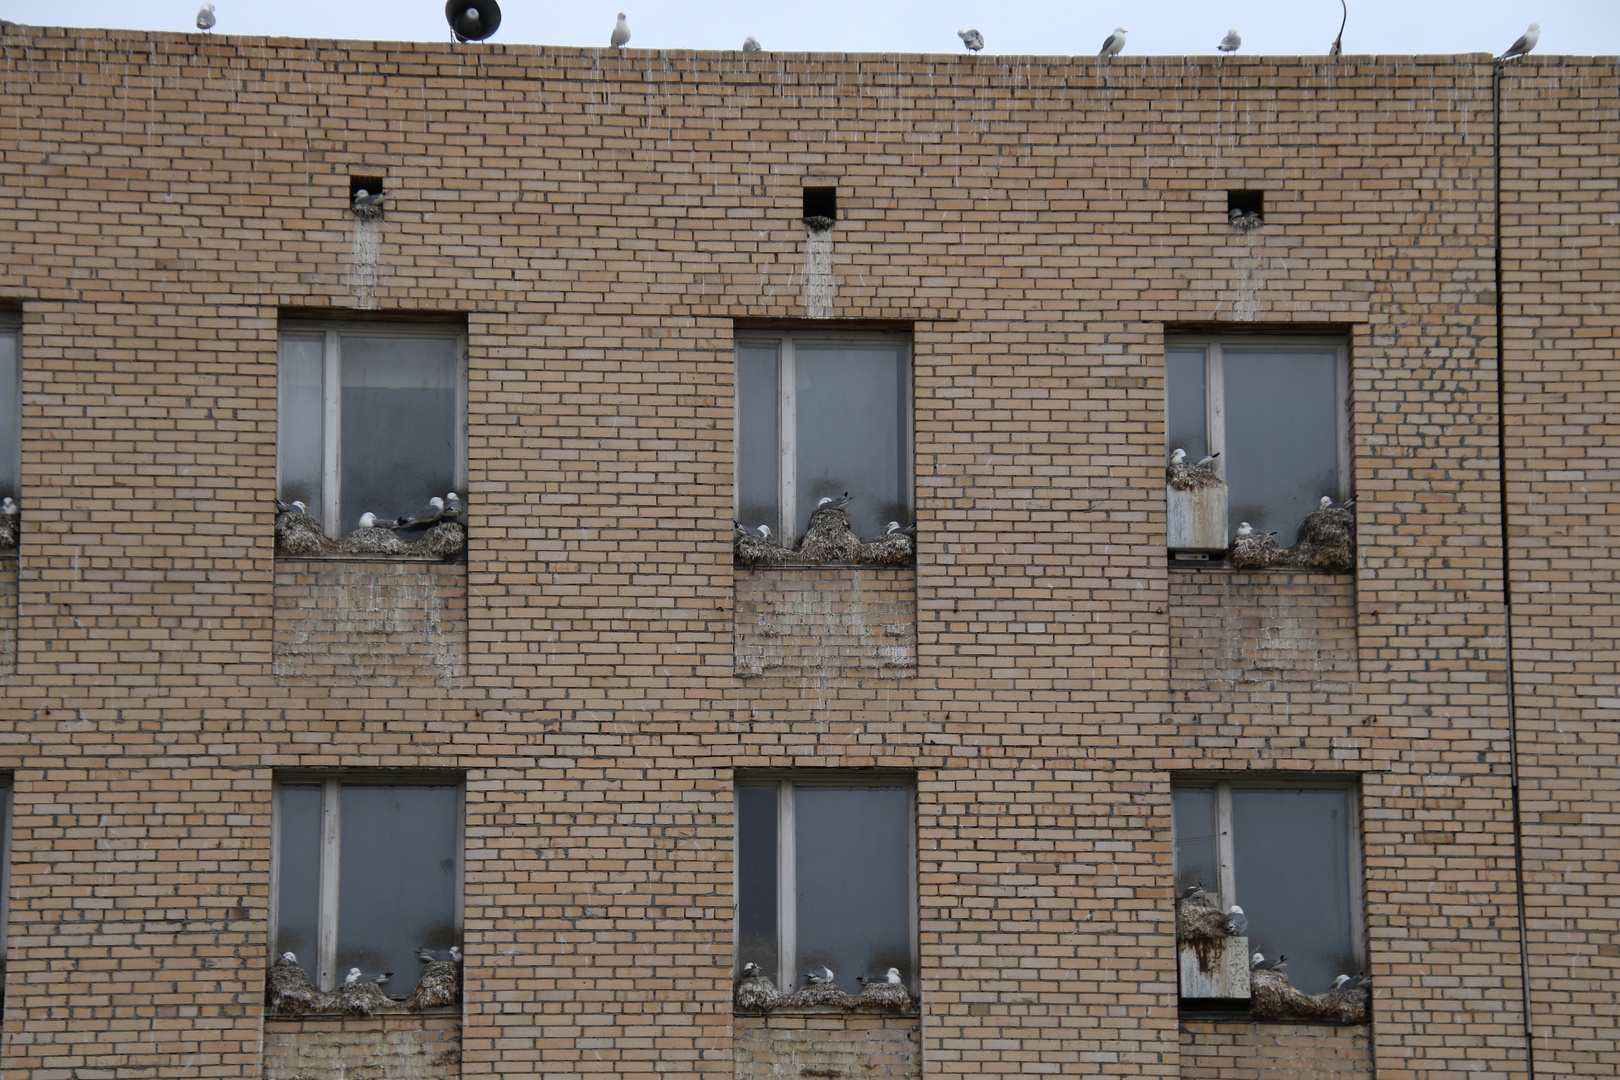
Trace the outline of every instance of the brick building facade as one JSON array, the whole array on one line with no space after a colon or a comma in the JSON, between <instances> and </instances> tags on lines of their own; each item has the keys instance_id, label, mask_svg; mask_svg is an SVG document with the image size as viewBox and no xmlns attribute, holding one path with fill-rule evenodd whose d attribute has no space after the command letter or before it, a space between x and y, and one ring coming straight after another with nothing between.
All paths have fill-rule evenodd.
<instances>
[{"instance_id":1,"label":"brick building facade","mask_svg":"<svg viewBox=\"0 0 1620 1080\"><path fill-rule=\"evenodd\" d=\"M388 1075L1109 1076L1604 1076L1620 1058L1620 727L1616 600L1620 81L1613 62L1531 57L1494 76L1489 58L1027 58L611 52L499 45L361 44L7 28L0 133L0 297L16 320L21 544L0 569L0 763L11 783L2 1075L9 1078ZM451 777L462 798L459 928L467 954L460 1014L344 1021L266 1018L278 784L365 775ZM275 553L279 343L291 323L436 319L465 331L466 560L292 559ZM1268 777L1347 784L1358 816L1355 928L1376 991L1370 1024L1265 1022L1178 1005L1171 808L1177 783ZM837 770L899 777L913 789L917 1016L733 1015L736 780ZM1166 556L1166 342L1178 335L1313 335L1347 347L1347 481L1358 501L1355 573L1192 569ZM904 335L910 346L915 567L740 570L731 559L737 332L811 326ZM806 188L836 193L836 226L816 239L804 222ZM391 194L380 221L357 220L349 197L369 177ZM1230 224L1232 192L1264 197L1261 228Z\"/></svg>"}]
</instances>

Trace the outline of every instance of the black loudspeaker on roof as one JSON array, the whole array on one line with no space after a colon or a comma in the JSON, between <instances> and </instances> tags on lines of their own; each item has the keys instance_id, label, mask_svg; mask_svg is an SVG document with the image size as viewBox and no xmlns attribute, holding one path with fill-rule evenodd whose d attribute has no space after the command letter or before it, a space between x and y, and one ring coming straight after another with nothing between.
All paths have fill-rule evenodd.
<instances>
[{"instance_id":1,"label":"black loudspeaker on roof","mask_svg":"<svg viewBox=\"0 0 1620 1080\"><path fill-rule=\"evenodd\" d=\"M501 12L497 0L448 0L445 10L446 18L454 35L460 40L483 40L492 36L500 26Z\"/></svg>"}]
</instances>

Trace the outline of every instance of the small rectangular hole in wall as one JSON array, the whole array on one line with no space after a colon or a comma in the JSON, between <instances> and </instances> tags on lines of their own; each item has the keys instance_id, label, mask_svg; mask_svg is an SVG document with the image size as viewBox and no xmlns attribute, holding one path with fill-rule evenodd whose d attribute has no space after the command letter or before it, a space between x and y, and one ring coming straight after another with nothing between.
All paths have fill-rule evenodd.
<instances>
[{"instance_id":1,"label":"small rectangular hole in wall","mask_svg":"<svg viewBox=\"0 0 1620 1080\"><path fill-rule=\"evenodd\" d=\"M1256 225L1264 220L1264 192L1255 190L1228 190L1228 212L1229 220L1239 215Z\"/></svg>"},{"instance_id":2,"label":"small rectangular hole in wall","mask_svg":"<svg viewBox=\"0 0 1620 1080\"><path fill-rule=\"evenodd\" d=\"M808 187L803 188L803 218L812 225L825 221L825 227L830 227L837 219L837 187Z\"/></svg>"},{"instance_id":3,"label":"small rectangular hole in wall","mask_svg":"<svg viewBox=\"0 0 1620 1080\"><path fill-rule=\"evenodd\" d=\"M349 194L351 203L361 190L373 195L384 190L383 185L384 181L381 176L373 176L351 175L349 181Z\"/></svg>"}]
</instances>

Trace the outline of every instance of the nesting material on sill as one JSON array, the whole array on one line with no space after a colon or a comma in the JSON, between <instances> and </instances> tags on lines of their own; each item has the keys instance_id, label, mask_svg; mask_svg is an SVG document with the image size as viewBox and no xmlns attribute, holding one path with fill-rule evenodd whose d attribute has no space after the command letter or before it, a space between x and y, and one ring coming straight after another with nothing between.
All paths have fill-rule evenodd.
<instances>
[{"instance_id":1,"label":"nesting material on sill","mask_svg":"<svg viewBox=\"0 0 1620 1080\"><path fill-rule=\"evenodd\" d=\"M1192 491L1219 485L1224 486L1224 482L1210 467L1194 464L1167 465L1166 472L1166 481L1171 488L1182 491Z\"/></svg>"},{"instance_id":2,"label":"nesting material on sill","mask_svg":"<svg viewBox=\"0 0 1620 1080\"><path fill-rule=\"evenodd\" d=\"M1306 994L1293 987L1286 974L1271 969L1251 972L1251 1015L1257 1019L1289 1018L1350 1023L1362 1022L1366 1019L1369 994L1365 988L1332 991L1319 995Z\"/></svg>"},{"instance_id":3,"label":"nesting material on sill","mask_svg":"<svg viewBox=\"0 0 1620 1080\"><path fill-rule=\"evenodd\" d=\"M1291 566L1293 562L1290 550L1282 548L1271 534L1253 533L1248 536L1238 536L1233 539L1226 553L1226 563L1237 569L1256 569Z\"/></svg>"},{"instance_id":4,"label":"nesting material on sill","mask_svg":"<svg viewBox=\"0 0 1620 1080\"><path fill-rule=\"evenodd\" d=\"M740 1011L763 1013L779 1006L782 1002L782 996L772 980L763 976L753 976L739 981L734 990L734 1007Z\"/></svg>"},{"instance_id":5,"label":"nesting material on sill","mask_svg":"<svg viewBox=\"0 0 1620 1080\"><path fill-rule=\"evenodd\" d=\"M20 516L0 514L0 550L12 550L17 548L19 544L18 536Z\"/></svg>"},{"instance_id":6,"label":"nesting material on sill","mask_svg":"<svg viewBox=\"0 0 1620 1080\"><path fill-rule=\"evenodd\" d=\"M277 962L270 970L266 979L268 1012L282 1015L339 1015L362 1016L410 1013L460 1004L461 965L453 961L435 961L426 966L418 984L411 994L402 1000L386 996L377 983L369 981L340 984L332 992L320 993L300 966Z\"/></svg>"},{"instance_id":7,"label":"nesting material on sill","mask_svg":"<svg viewBox=\"0 0 1620 1080\"><path fill-rule=\"evenodd\" d=\"M912 998L904 985L882 982L866 984L861 994L852 999L852 1008L857 1011L908 1012L912 1009Z\"/></svg>"},{"instance_id":8,"label":"nesting material on sill","mask_svg":"<svg viewBox=\"0 0 1620 1080\"><path fill-rule=\"evenodd\" d=\"M1298 542L1290 551L1294 564L1330 571L1344 572L1353 570L1355 565L1355 521L1353 509L1333 507L1315 511L1307 515L1300 525Z\"/></svg>"},{"instance_id":9,"label":"nesting material on sill","mask_svg":"<svg viewBox=\"0 0 1620 1080\"><path fill-rule=\"evenodd\" d=\"M447 559L458 557L467 550L466 530L456 522L443 522L428 530L421 539L414 542L403 540L391 530L377 527L357 529L336 542L326 536L318 519L293 510L277 515L275 523L276 549L282 555L297 557L341 555L390 555Z\"/></svg>"},{"instance_id":10,"label":"nesting material on sill","mask_svg":"<svg viewBox=\"0 0 1620 1080\"><path fill-rule=\"evenodd\" d=\"M419 983L411 995L405 1001L404 1006L407 1011L419 1011L423 1009L456 1005L460 1000L460 987L461 965L453 961L434 961L426 965Z\"/></svg>"},{"instance_id":11,"label":"nesting material on sill","mask_svg":"<svg viewBox=\"0 0 1620 1080\"><path fill-rule=\"evenodd\" d=\"M806 985L784 999L781 1004L786 1008L800 1008L830 1006L848 1010L854 1006L856 1000L842 990L834 983L817 983Z\"/></svg>"},{"instance_id":12,"label":"nesting material on sill","mask_svg":"<svg viewBox=\"0 0 1620 1080\"><path fill-rule=\"evenodd\" d=\"M267 1004L270 1011L278 1013L310 1013L319 1011L319 1004L322 996L304 971L294 964L278 961L267 974Z\"/></svg>"},{"instance_id":13,"label":"nesting material on sill","mask_svg":"<svg viewBox=\"0 0 1620 1080\"><path fill-rule=\"evenodd\" d=\"M885 566L910 565L915 553L914 539L908 532L897 531L868 541L862 541L854 532L847 514L842 510L829 507L813 511L804 537L795 549L783 548L772 539L750 532L734 536L734 558L736 565L746 567L777 566L860 565Z\"/></svg>"}]
</instances>

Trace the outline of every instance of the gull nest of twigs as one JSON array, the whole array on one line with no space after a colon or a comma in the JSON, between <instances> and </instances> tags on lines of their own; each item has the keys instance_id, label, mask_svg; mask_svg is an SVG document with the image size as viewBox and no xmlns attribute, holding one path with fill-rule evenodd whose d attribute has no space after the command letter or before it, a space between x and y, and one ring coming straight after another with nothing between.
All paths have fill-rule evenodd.
<instances>
[{"instance_id":1,"label":"gull nest of twigs","mask_svg":"<svg viewBox=\"0 0 1620 1080\"><path fill-rule=\"evenodd\" d=\"M910 1011L913 999L904 985L885 982L872 982L865 985L861 993L852 999L853 1003L852 1007L857 1010L868 1009L889 1012L898 1011L902 1012Z\"/></svg>"},{"instance_id":2,"label":"gull nest of twigs","mask_svg":"<svg viewBox=\"0 0 1620 1080\"><path fill-rule=\"evenodd\" d=\"M322 996L301 967L278 959L269 971L266 978L267 1004L270 1011L278 1013L310 1013L318 1011Z\"/></svg>"},{"instance_id":3,"label":"gull nest of twigs","mask_svg":"<svg viewBox=\"0 0 1620 1080\"><path fill-rule=\"evenodd\" d=\"M733 1002L736 1010L750 1012L764 1012L777 1007L784 1000L773 980L766 977L756 975L738 981L735 987Z\"/></svg>"},{"instance_id":4,"label":"gull nest of twigs","mask_svg":"<svg viewBox=\"0 0 1620 1080\"><path fill-rule=\"evenodd\" d=\"M267 1005L269 1012L286 1015L339 1015L366 1016L414 1012L457 1005L461 999L461 965L453 961L435 961L424 968L420 981L410 995L401 1000L388 996L375 981L341 983L329 992L319 992L301 967L277 962L266 977Z\"/></svg>"},{"instance_id":5,"label":"gull nest of twigs","mask_svg":"<svg viewBox=\"0 0 1620 1080\"><path fill-rule=\"evenodd\" d=\"M806 532L795 549L784 548L773 538L763 536L754 531L733 532L734 564L744 567L842 565L897 566L909 565L915 556L915 542L909 530L897 530L865 542L856 535L845 510L826 507L812 513Z\"/></svg>"},{"instance_id":6,"label":"gull nest of twigs","mask_svg":"<svg viewBox=\"0 0 1620 1080\"><path fill-rule=\"evenodd\" d=\"M1306 516L1300 525L1298 540L1290 552L1294 564L1335 572L1348 572L1355 568L1355 519L1353 509L1337 507L1330 507L1314 511Z\"/></svg>"},{"instance_id":7,"label":"gull nest of twigs","mask_svg":"<svg viewBox=\"0 0 1620 1080\"><path fill-rule=\"evenodd\" d=\"M336 546L326 537L319 521L309 515L294 510L281 513L276 517L275 530L277 549L283 554L293 556L306 556L330 554Z\"/></svg>"},{"instance_id":8,"label":"gull nest of twigs","mask_svg":"<svg viewBox=\"0 0 1620 1080\"><path fill-rule=\"evenodd\" d=\"M404 1009L412 1012L458 1004L460 1000L461 965L453 961L440 960L428 963L425 967L418 985L404 1003Z\"/></svg>"},{"instance_id":9,"label":"gull nest of twigs","mask_svg":"<svg viewBox=\"0 0 1620 1080\"><path fill-rule=\"evenodd\" d=\"M355 530L336 543L336 550L343 554L406 554L411 547L390 530L379 527L368 527Z\"/></svg>"},{"instance_id":10,"label":"gull nest of twigs","mask_svg":"<svg viewBox=\"0 0 1620 1080\"><path fill-rule=\"evenodd\" d=\"M831 217L819 216L805 216L804 221L808 230L812 233L824 233L829 231L835 226L835 220Z\"/></svg>"},{"instance_id":11,"label":"gull nest of twigs","mask_svg":"<svg viewBox=\"0 0 1620 1080\"><path fill-rule=\"evenodd\" d=\"M1184 900L1178 899L1176 907L1176 930L1178 947L1191 948L1197 957L1200 970L1206 973L1213 972L1225 948L1224 944L1229 938L1226 928L1226 917L1206 894L1197 894Z\"/></svg>"},{"instance_id":12,"label":"gull nest of twigs","mask_svg":"<svg viewBox=\"0 0 1620 1080\"><path fill-rule=\"evenodd\" d=\"M453 522L444 522L432 527L415 546L420 553L439 558L449 558L461 555L466 549L466 535L461 526Z\"/></svg>"},{"instance_id":13,"label":"gull nest of twigs","mask_svg":"<svg viewBox=\"0 0 1620 1080\"><path fill-rule=\"evenodd\" d=\"M1236 569L1256 569L1293 565L1290 552L1279 545L1273 535L1253 532L1248 535L1235 536L1226 553L1226 562Z\"/></svg>"},{"instance_id":14,"label":"gull nest of twigs","mask_svg":"<svg viewBox=\"0 0 1620 1080\"><path fill-rule=\"evenodd\" d=\"M275 521L276 550L282 555L296 557L351 555L425 556L442 559L459 558L467 549L466 533L461 525L452 521L441 522L428 530L418 541L406 541L390 529L375 526L358 528L339 540L332 540L325 535L319 521L310 515L293 510L279 513Z\"/></svg>"},{"instance_id":15,"label":"gull nest of twigs","mask_svg":"<svg viewBox=\"0 0 1620 1080\"><path fill-rule=\"evenodd\" d=\"M1214 470L1205 465L1185 464L1169 465L1166 469L1166 482L1172 488L1183 491L1190 491L1225 484Z\"/></svg>"},{"instance_id":16,"label":"gull nest of twigs","mask_svg":"<svg viewBox=\"0 0 1620 1080\"><path fill-rule=\"evenodd\" d=\"M782 1005L788 1008L819 1007L830 1006L849 1010L856 1000L846 993L833 982L808 984L800 988L783 1000Z\"/></svg>"},{"instance_id":17,"label":"gull nest of twigs","mask_svg":"<svg viewBox=\"0 0 1620 1080\"><path fill-rule=\"evenodd\" d=\"M339 984L331 993L323 996L321 1012L351 1015L369 1016L376 1013L400 1011L400 1005L387 996L375 982L369 981Z\"/></svg>"},{"instance_id":18,"label":"gull nest of twigs","mask_svg":"<svg viewBox=\"0 0 1620 1080\"><path fill-rule=\"evenodd\" d=\"M1366 1018L1369 995L1367 989L1335 990L1319 995L1306 994L1294 988L1286 974L1273 970L1251 971L1251 990L1250 1013L1256 1019L1292 1018L1350 1023L1360 1022Z\"/></svg>"}]
</instances>

